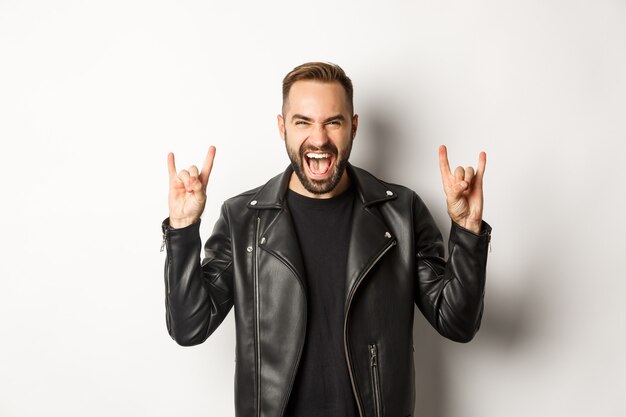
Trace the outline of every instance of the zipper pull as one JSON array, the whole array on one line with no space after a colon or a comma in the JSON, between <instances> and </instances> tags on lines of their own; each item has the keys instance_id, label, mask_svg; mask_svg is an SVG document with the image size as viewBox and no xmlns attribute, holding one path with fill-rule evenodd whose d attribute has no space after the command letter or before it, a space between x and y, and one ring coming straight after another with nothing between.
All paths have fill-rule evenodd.
<instances>
[{"instance_id":1,"label":"zipper pull","mask_svg":"<svg viewBox=\"0 0 626 417\"><path fill-rule=\"evenodd\" d=\"M166 228L163 233L163 237L162 242L160 249L160 252L163 252L166 244L167 230Z\"/></svg>"},{"instance_id":2,"label":"zipper pull","mask_svg":"<svg viewBox=\"0 0 626 417\"><path fill-rule=\"evenodd\" d=\"M369 346L370 354L370 365L373 367L377 366L377 354L375 345L371 345Z\"/></svg>"}]
</instances>

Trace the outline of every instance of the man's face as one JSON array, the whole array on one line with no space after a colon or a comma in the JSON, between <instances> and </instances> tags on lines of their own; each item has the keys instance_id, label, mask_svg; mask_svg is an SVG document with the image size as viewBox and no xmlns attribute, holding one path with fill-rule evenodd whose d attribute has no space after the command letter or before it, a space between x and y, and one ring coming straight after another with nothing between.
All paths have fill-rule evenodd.
<instances>
[{"instance_id":1,"label":"man's face","mask_svg":"<svg viewBox=\"0 0 626 417\"><path fill-rule=\"evenodd\" d=\"M291 88L284 109L284 114L278 116L278 125L296 176L305 191L318 197L331 197L338 184L347 184L347 174L345 174L345 167L349 157L359 117L352 114L345 90L338 82L306 81L296 81Z\"/></svg>"}]
</instances>

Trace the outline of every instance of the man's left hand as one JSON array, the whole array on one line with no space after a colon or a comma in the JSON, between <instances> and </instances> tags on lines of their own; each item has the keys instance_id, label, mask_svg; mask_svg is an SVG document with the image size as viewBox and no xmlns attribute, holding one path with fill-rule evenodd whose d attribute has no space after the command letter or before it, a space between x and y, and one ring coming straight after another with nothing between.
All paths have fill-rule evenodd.
<instances>
[{"instance_id":1,"label":"man's left hand","mask_svg":"<svg viewBox=\"0 0 626 417\"><path fill-rule=\"evenodd\" d=\"M469 166L465 168L458 166L452 174L448 161L446 146L442 145L439 148L439 161L443 185L446 196L448 212L452 220L459 225L477 234L480 233L482 221L483 199L483 190L482 185L486 162L486 152L480 152L478 166L475 172L473 167Z\"/></svg>"}]
</instances>

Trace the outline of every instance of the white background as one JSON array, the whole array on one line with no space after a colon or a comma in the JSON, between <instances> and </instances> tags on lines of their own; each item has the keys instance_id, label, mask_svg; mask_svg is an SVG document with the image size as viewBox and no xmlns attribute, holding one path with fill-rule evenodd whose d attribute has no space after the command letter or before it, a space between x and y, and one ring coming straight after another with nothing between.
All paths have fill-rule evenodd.
<instances>
[{"instance_id":1,"label":"white background","mask_svg":"<svg viewBox=\"0 0 626 417\"><path fill-rule=\"evenodd\" d=\"M167 215L166 153L174 150L180 168L201 163L210 143L218 149L201 233L206 240L223 199L258 185L284 169L288 161L274 121L281 104L280 83L286 72L303 61L326 60L341 64L355 84L355 108L362 118L352 161L387 180L417 189L447 236L449 226L437 163L437 145L447 143L452 164L475 165L479 151L486 150L485 219L494 227L483 326L474 341L465 345L443 340L418 315L415 324L418 417L625 416L626 277L624 272L626 111L626 2L622 0L449 1L329 2L93 1L0 1L0 177L1 183L0 296L0 416L233 416L234 328L232 314L205 344L191 348L178 347L166 333L160 223Z\"/></svg>"}]
</instances>

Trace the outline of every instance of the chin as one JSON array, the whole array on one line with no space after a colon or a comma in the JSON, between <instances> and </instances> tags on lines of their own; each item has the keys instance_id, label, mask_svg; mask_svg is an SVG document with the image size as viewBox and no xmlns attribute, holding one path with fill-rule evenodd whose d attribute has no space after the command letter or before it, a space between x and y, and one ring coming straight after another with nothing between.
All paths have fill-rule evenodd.
<instances>
[{"instance_id":1,"label":"chin","mask_svg":"<svg viewBox=\"0 0 626 417\"><path fill-rule=\"evenodd\" d=\"M319 179L311 178L307 172L309 167L305 167L306 162L300 159L301 163L292 164L293 169L304 188L312 194L320 195L332 192L338 185L345 171L347 160L336 158L336 165L331 166L328 171L326 179Z\"/></svg>"}]
</instances>

